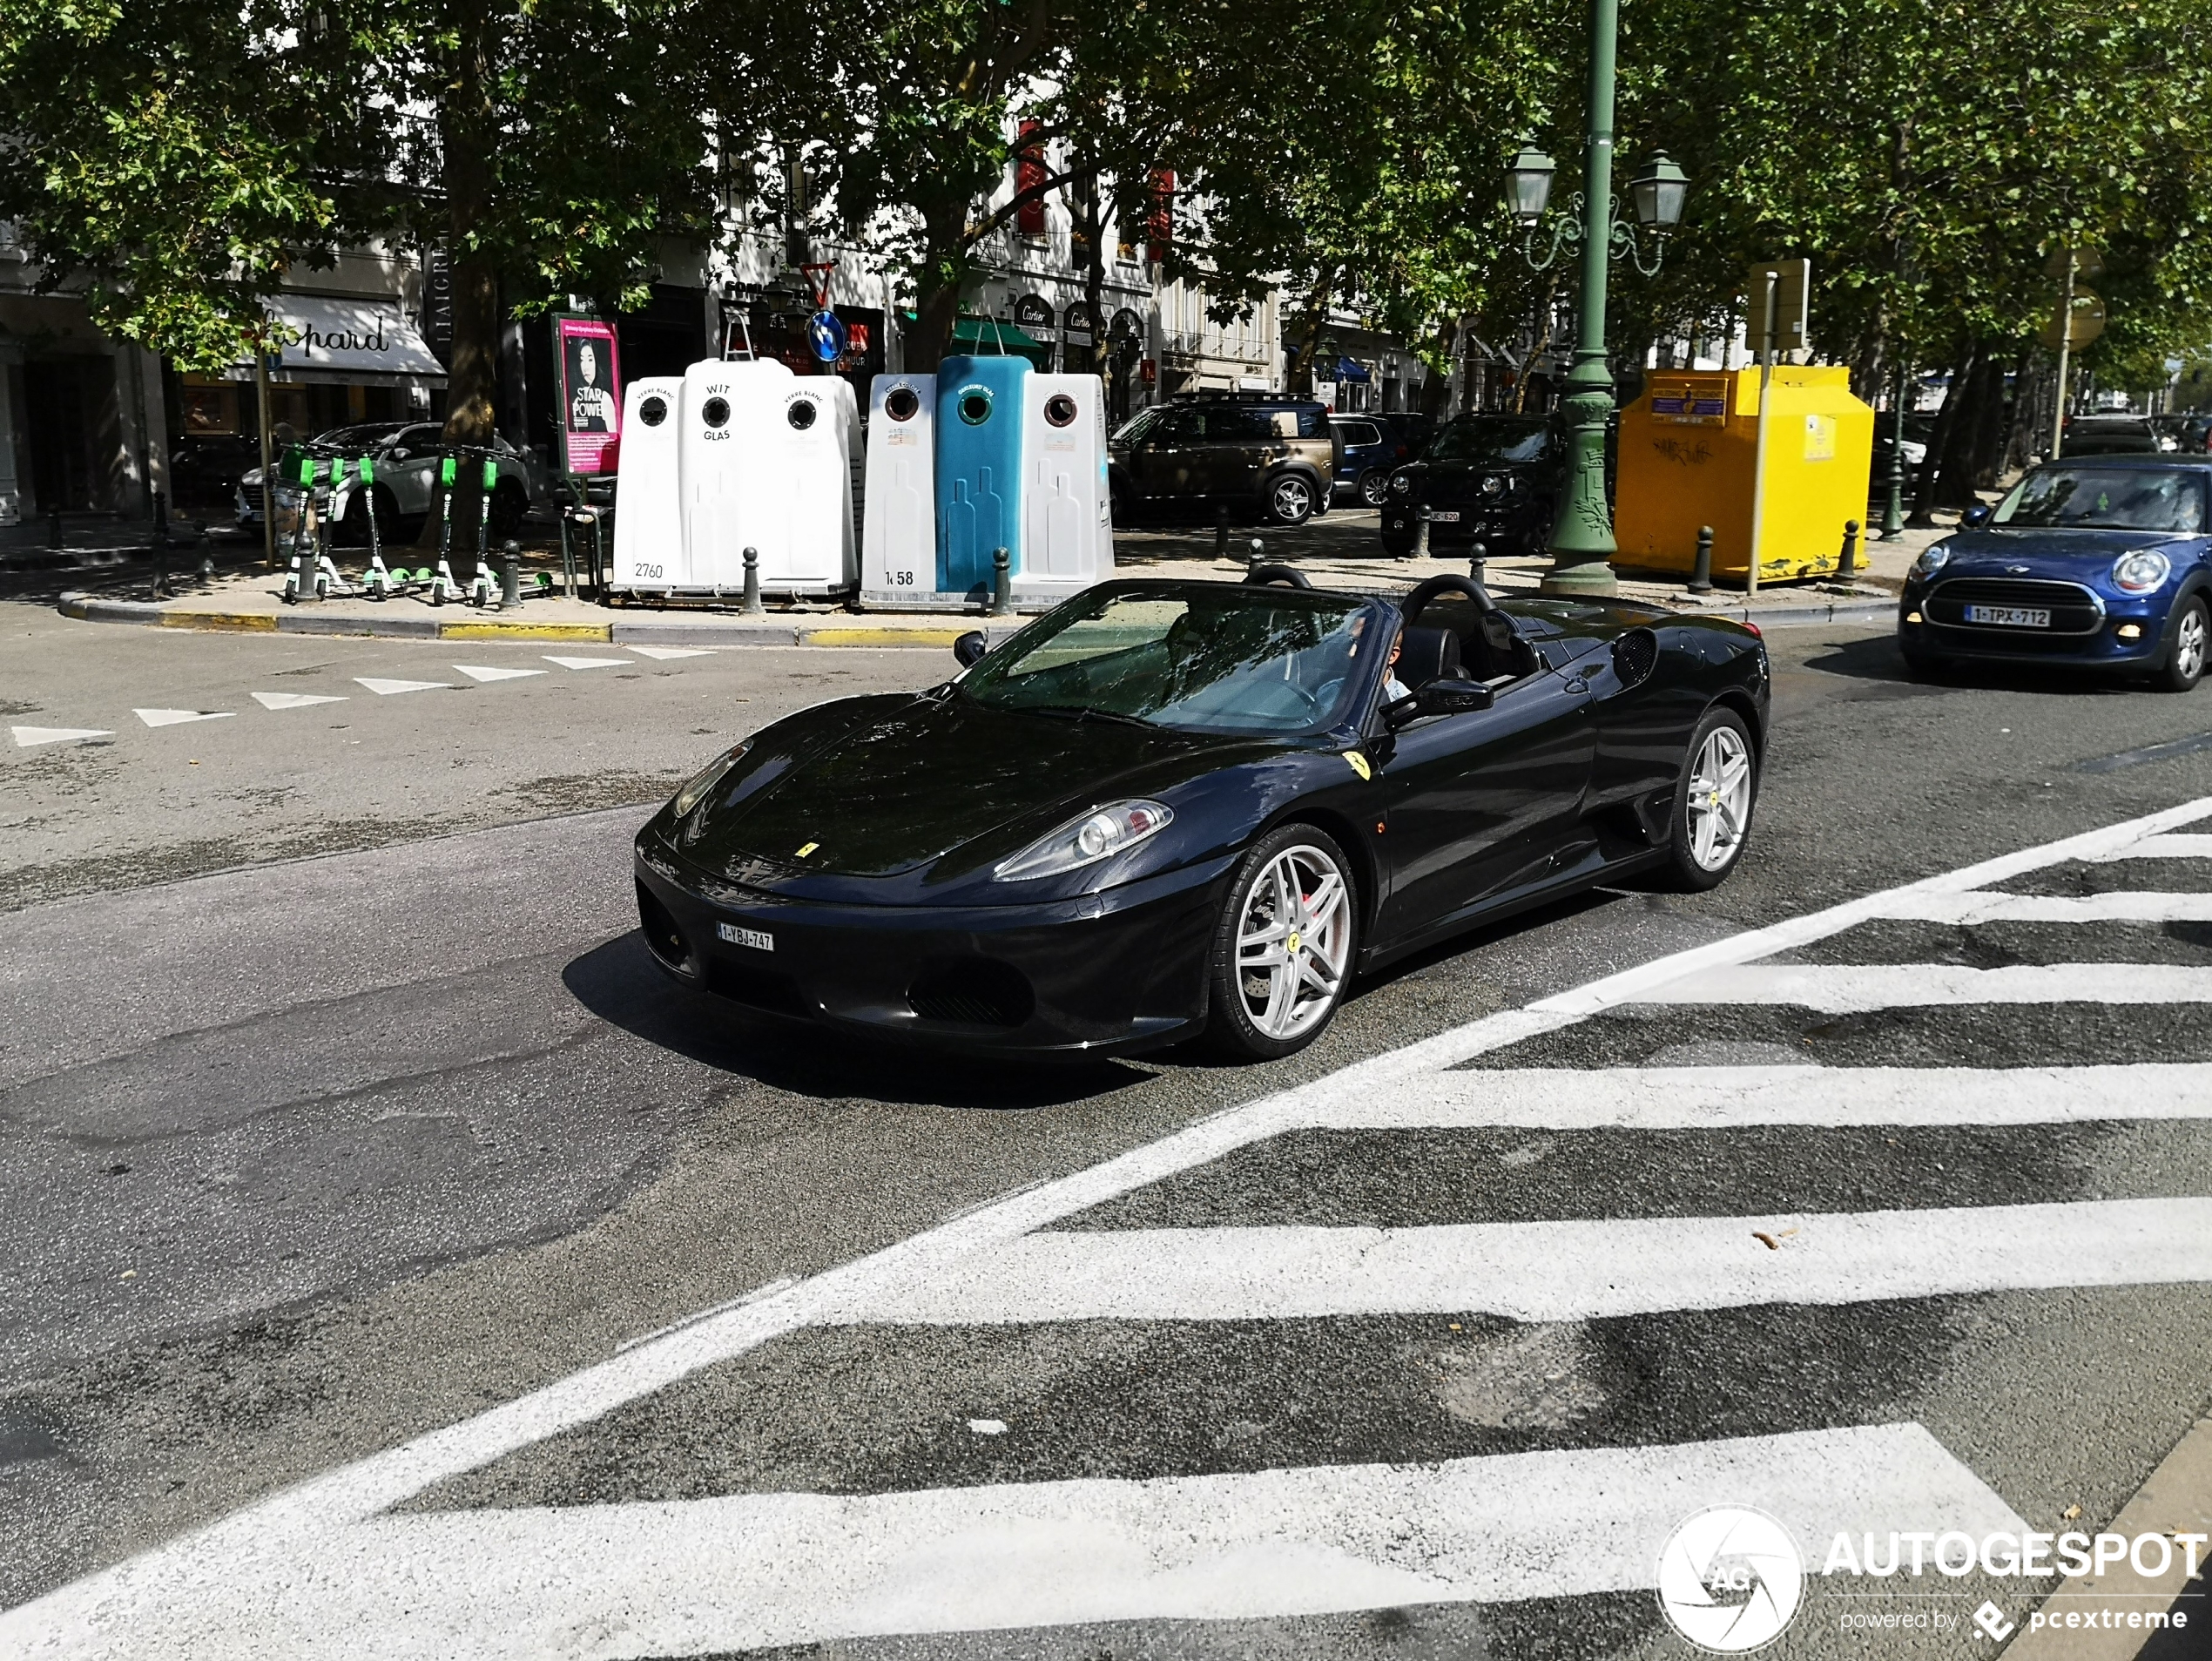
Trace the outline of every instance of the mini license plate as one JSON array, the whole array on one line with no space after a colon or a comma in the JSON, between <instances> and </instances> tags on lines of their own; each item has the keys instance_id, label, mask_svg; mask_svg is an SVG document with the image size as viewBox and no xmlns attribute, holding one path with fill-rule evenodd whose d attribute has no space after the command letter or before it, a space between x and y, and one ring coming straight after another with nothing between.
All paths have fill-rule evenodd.
<instances>
[{"instance_id":1,"label":"mini license plate","mask_svg":"<svg viewBox=\"0 0 2212 1661\"><path fill-rule=\"evenodd\" d=\"M1429 517L1433 523L1457 523L1460 519L1460 513L1455 510L1447 511L1433 511Z\"/></svg>"},{"instance_id":2,"label":"mini license plate","mask_svg":"<svg viewBox=\"0 0 2212 1661\"><path fill-rule=\"evenodd\" d=\"M1968 604L1965 609L1966 619L1968 623L2024 628L2048 628L2051 624L2051 611L2045 609Z\"/></svg>"},{"instance_id":3,"label":"mini license plate","mask_svg":"<svg viewBox=\"0 0 2212 1661\"><path fill-rule=\"evenodd\" d=\"M765 951L773 951L776 946L772 933L748 928L725 922L720 922L717 923L717 935L725 942Z\"/></svg>"}]
</instances>

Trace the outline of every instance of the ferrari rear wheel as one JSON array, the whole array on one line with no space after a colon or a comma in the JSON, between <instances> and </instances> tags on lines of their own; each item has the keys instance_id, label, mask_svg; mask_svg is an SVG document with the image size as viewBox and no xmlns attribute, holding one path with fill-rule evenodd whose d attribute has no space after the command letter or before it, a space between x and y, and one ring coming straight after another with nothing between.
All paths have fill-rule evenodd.
<instances>
[{"instance_id":1,"label":"ferrari rear wheel","mask_svg":"<svg viewBox=\"0 0 2212 1661\"><path fill-rule=\"evenodd\" d=\"M1688 759L1676 792L1669 846L1673 873L1679 886L1696 892L1715 888L1728 876L1748 843L1757 787L1756 753L1746 724L1735 712L1724 708L1710 711L1698 726L1689 746Z\"/></svg>"},{"instance_id":2,"label":"ferrari rear wheel","mask_svg":"<svg viewBox=\"0 0 2212 1661\"><path fill-rule=\"evenodd\" d=\"M1217 927L1211 957L1211 1035L1218 1047L1244 1058L1273 1059L1300 1050L1324 1030L1339 1005L1350 981L1359 918L1349 861L1334 840L1313 827L1294 823L1268 834L1253 846L1240 866Z\"/></svg>"}]
</instances>

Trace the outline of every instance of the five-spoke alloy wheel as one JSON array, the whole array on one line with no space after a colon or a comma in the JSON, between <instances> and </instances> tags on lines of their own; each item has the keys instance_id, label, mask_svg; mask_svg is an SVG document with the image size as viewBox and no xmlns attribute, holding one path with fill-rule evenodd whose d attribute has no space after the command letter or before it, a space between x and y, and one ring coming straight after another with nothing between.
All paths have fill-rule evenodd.
<instances>
[{"instance_id":1,"label":"five-spoke alloy wheel","mask_svg":"<svg viewBox=\"0 0 2212 1661\"><path fill-rule=\"evenodd\" d=\"M1677 788L1670 829L1670 853L1673 873L1680 886L1695 890L1711 889L1728 875L1748 842L1757 794L1757 758L1747 726L1735 711L1716 707L1703 719L1689 746L1689 759Z\"/></svg>"},{"instance_id":2,"label":"five-spoke alloy wheel","mask_svg":"<svg viewBox=\"0 0 2212 1661\"><path fill-rule=\"evenodd\" d=\"M1305 523L1317 510L1317 499L1312 482L1303 473L1287 472L1277 476L1268 486L1265 498L1267 516L1271 522L1280 526L1294 526Z\"/></svg>"},{"instance_id":3,"label":"five-spoke alloy wheel","mask_svg":"<svg viewBox=\"0 0 2212 1661\"><path fill-rule=\"evenodd\" d=\"M1256 842L1238 871L1217 929L1211 964L1211 1027L1217 1043L1235 1055L1272 1059L1302 1049L1325 1028L1341 1001L1352 974L1358 928L1357 896L1347 858L1334 840L1311 825L1293 824L1275 830Z\"/></svg>"}]
</instances>

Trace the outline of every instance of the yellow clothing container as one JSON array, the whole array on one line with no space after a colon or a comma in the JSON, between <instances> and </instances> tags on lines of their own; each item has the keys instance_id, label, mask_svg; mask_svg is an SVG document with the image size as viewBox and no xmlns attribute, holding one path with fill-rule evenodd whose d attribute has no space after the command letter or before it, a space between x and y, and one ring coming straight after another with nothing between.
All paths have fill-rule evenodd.
<instances>
[{"instance_id":1,"label":"yellow clothing container","mask_svg":"<svg viewBox=\"0 0 2212 1661\"><path fill-rule=\"evenodd\" d=\"M1753 368L1732 371L1654 371L1640 397L1622 412L1618 443L1615 563L1622 567L1687 573L1693 568L1699 526L1713 527L1713 577L1744 580L1750 554L1761 372ZM1862 564L1874 428L1874 410L1851 395L1845 367L1777 365L1773 368L1759 580L1784 581L1834 571L1840 561L1846 522L1860 522L1858 558Z\"/></svg>"}]
</instances>

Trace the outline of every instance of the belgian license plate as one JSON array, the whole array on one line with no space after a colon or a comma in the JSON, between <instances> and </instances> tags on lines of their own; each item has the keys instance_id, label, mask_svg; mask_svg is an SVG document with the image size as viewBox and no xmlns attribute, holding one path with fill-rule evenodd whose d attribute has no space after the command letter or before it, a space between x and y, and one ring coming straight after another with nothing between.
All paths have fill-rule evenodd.
<instances>
[{"instance_id":1,"label":"belgian license plate","mask_svg":"<svg viewBox=\"0 0 2212 1661\"><path fill-rule=\"evenodd\" d=\"M717 923L718 936L725 942L765 951L772 951L776 946L772 933L748 928L725 922Z\"/></svg>"},{"instance_id":2,"label":"belgian license plate","mask_svg":"<svg viewBox=\"0 0 2212 1661\"><path fill-rule=\"evenodd\" d=\"M1428 516L1433 523L1457 523L1460 519L1460 513L1455 510L1447 511L1433 511Z\"/></svg>"},{"instance_id":3,"label":"belgian license plate","mask_svg":"<svg viewBox=\"0 0 2212 1661\"><path fill-rule=\"evenodd\" d=\"M1966 619L1968 623L2023 628L2048 628L2051 625L2051 611L2047 609L1968 604L1966 608Z\"/></svg>"}]
</instances>

